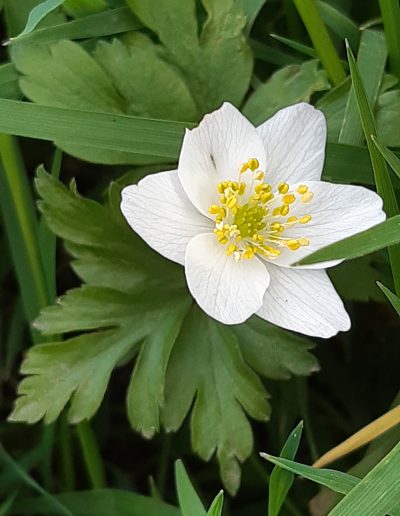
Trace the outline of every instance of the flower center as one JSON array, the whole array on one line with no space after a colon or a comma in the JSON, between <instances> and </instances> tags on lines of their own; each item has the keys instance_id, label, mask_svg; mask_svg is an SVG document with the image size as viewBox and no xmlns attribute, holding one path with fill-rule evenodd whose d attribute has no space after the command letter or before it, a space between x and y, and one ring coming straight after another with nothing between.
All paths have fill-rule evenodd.
<instances>
[{"instance_id":1,"label":"flower center","mask_svg":"<svg viewBox=\"0 0 400 516\"><path fill-rule=\"evenodd\" d=\"M278 257L281 253L281 249L286 248L294 252L301 247L309 245L309 240L303 237L295 239L285 236L285 231L297 224L307 224L311 219L311 215L305 215L300 217L290 216L291 206L298 202L307 203L312 200L313 194L306 185L299 185L295 191L286 183L280 183L276 191L272 191L271 185L264 182L265 173L259 170L259 161L255 158L251 158L240 167L238 181L222 181L217 186L217 190L220 195L220 205L210 205L209 211L215 218L215 227L214 232L219 243L226 247L227 256L233 255L236 261L253 258L257 253L271 259ZM240 178L245 174L251 174L251 181L243 182Z\"/></svg>"}]
</instances>

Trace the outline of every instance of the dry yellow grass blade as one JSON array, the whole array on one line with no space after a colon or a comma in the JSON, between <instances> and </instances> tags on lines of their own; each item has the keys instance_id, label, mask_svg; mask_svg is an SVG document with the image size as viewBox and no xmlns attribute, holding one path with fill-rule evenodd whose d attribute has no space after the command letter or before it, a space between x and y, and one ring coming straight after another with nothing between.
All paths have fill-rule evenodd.
<instances>
[{"instance_id":1,"label":"dry yellow grass blade","mask_svg":"<svg viewBox=\"0 0 400 516\"><path fill-rule=\"evenodd\" d=\"M331 449L317 460L313 465L315 467L324 467L332 462L337 460L370 442L388 430L400 423L400 404L374 421L370 423L357 432L337 446Z\"/></svg>"}]
</instances>

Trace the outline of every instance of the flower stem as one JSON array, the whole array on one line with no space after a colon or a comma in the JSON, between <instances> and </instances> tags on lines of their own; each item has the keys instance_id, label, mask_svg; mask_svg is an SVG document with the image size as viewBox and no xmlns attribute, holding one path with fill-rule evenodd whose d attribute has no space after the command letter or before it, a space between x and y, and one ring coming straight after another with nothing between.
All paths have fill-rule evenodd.
<instances>
[{"instance_id":1,"label":"flower stem","mask_svg":"<svg viewBox=\"0 0 400 516\"><path fill-rule=\"evenodd\" d=\"M78 437L82 451L88 476L92 486L95 489L100 489L106 487L105 474L104 467L97 442L94 433L92 429L87 421L83 421L77 425L77 431Z\"/></svg>"}]
</instances>

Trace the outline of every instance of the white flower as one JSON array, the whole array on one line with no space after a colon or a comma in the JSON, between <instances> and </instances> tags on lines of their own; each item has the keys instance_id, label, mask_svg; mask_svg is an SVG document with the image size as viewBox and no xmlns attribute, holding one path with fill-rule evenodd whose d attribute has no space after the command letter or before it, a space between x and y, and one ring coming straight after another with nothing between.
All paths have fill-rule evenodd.
<instances>
[{"instance_id":1,"label":"white flower","mask_svg":"<svg viewBox=\"0 0 400 516\"><path fill-rule=\"evenodd\" d=\"M178 169L150 175L123 190L121 209L130 226L153 248L167 258L184 265L189 290L200 306L208 315L226 324L239 324L254 314L276 325L308 335L327 338L350 327L350 320L338 295L323 269L339 262L320 264L302 268L289 266L315 250L376 225L385 219L380 196L363 187L331 184L321 181L326 137L326 124L323 114L308 104L302 103L283 109L257 129L228 102L218 110L205 116L197 128L186 131L180 155Z\"/></svg>"}]
</instances>

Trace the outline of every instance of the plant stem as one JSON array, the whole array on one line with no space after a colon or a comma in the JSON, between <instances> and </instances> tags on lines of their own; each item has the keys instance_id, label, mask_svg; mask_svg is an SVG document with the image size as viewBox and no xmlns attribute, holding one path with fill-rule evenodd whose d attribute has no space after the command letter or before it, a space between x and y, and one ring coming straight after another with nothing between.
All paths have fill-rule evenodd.
<instances>
[{"instance_id":1,"label":"plant stem","mask_svg":"<svg viewBox=\"0 0 400 516\"><path fill-rule=\"evenodd\" d=\"M87 421L84 421L77 425L77 431L78 437L85 461L85 464L89 479L93 488L98 489L104 488L106 485L104 468L97 442L92 429Z\"/></svg>"}]
</instances>

